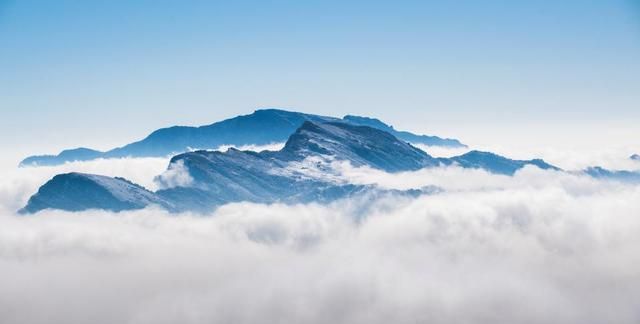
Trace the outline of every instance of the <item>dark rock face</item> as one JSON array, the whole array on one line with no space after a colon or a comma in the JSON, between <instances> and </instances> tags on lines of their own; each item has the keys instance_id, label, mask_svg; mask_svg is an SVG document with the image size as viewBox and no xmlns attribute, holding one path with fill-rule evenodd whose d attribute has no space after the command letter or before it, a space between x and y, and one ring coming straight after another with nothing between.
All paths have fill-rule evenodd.
<instances>
[{"instance_id":1,"label":"dark rock face","mask_svg":"<svg viewBox=\"0 0 640 324\"><path fill-rule=\"evenodd\" d=\"M195 127L176 126L155 131L143 140L105 152L101 152L87 149L67 150L56 156L34 156L26 158L21 164L23 166L60 164L71 161L81 161L99 158L138 157L157 157L180 153L196 149L212 149L224 145L262 145L285 141L305 122L321 123L330 122L340 122L368 126L385 131L405 141L421 144L458 147L463 146L459 141L450 139L443 139L433 136L417 135L407 132L400 132L376 119L346 115L344 119L275 109L262 109L251 114L236 117L205 126Z\"/></svg>"},{"instance_id":2,"label":"dark rock face","mask_svg":"<svg viewBox=\"0 0 640 324\"><path fill-rule=\"evenodd\" d=\"M630 156L630 158L631 160L640 161L640 155L638 154L634 154Z\"/></svg>"},{"instance_id":3,"label":"dark rock face","mask_svg":"<svg viewBox=\"0 0 640 324\"><path fill-rule=\"evenodd\" d=\"M115 211L143 208L148 205L155 204L171 211L208 211L217 206L228 202L284 203L329 202L340 198L382 191L371 186L354 185L331 176L331 160L347 161L356 166L366 166L390 172L412 171L427 167L456 164L467 168L481 168L493 173L510 174L529 164L545 169L558 169L540 160L521 161L508 159L491 153L474 151L449 159L437 159L388 133L375 128L332 121L321 123L305 121L289 138L282 150L257 152L230 149L226 152L212 151L197 151L180 154L172 158L170 168L179 165L191 181L187 186L168 188L153 193L124 179L72 173L57 176L40 188L39 192L31 198L24 211L30 213L49 208L74 211L90 209L103 209ZM420 190L394 193L417 195ZM319 171L314 174L308 172L310 168Z\"/></svg>"}]
</instances>

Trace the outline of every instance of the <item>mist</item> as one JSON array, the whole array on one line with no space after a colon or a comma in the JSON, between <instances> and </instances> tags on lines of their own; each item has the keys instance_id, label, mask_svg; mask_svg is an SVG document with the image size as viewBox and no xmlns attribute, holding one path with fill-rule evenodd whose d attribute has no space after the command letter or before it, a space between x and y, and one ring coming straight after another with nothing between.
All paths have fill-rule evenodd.
<instances>
[{"instance_id":1,"label":"mist","mask_svg":"<svg viewBox=\"0 0 640 324\"><path fill-rule=\"evenodd\" d=\"M45 179L60 171L80 171L125 176L153 189L155 177L168 167L168 159L122 159L75 163L53 168L12 169L4 174L0 194L0 322L5 323L290 323L294 322L315 323L508 323L637 323L640 319L640 254L636 251L640 240L640 186L597 180L574 174L526 168L509 177L451 167L396 174L335 162L335 176L352 183L375 184L384 188L418 188L429 184L442 188L443 192L413 198L391 195L345 199L330 204L272 205L241 203L225 205L208 215L171 214L153 207L138 211L115 213L100 211L79 212L45 211L32 216L17 216L15 212Z\"/></svg>"}]
</instances>

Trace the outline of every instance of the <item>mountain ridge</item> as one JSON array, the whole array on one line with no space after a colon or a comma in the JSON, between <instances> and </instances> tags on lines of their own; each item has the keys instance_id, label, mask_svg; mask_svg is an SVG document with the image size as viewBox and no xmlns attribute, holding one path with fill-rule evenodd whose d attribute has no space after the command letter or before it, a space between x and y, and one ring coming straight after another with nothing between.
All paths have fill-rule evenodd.
<instances>
[{"instance_id":1,"label":"mountain ridge","mask_svg":"<svg viewBox=\"0 0 640 324\"><path fill-rule=\"evenodd\" d=\"M57 209L71 211L81 211L89 209L102 209L117 212L125 210L141 209L152 204L158 205L168 210L174 210L173 205L145 188L123 178L74 172L57 175L40 187L37 193L32 196L26 206L18 212L22 214L30 214L45 209Z\"/></svg>"},{"instance_id":2,"label":"mountain ridge","mask_svg":"<svg viewBox=\"0 0 640 324\"><path fill-rule=\"evenodd\" d=\"M191 180L188 185L170 187L151 192L124 179L82 174L67 174L59 175L43 185L24 208L25 213L33 213L48 207L73 211L88 209L104 209L117 211L142 208L149 205L158 205L172 212L179 211L207 212L222 204L245 201L257 203L290 203L327 202L346 197L384 191L371 185L356 185L331 177L330 162L334 160L348 161L355 166L366 166L392 173L417 170L426 167L458 164L464 167L482 168L490 172L511 175L518 169L530 164L543 167L556 168L538 160L519 161L484 152L469 154L449 159L436 158L387 132L371 127L332 121L321 123L306 121L289 137L284 147L278 151L243 151L232 148L225 152L201 150L179 154L171 158L168 170L185 172ZM396 193L416 195L423 191L415 189ZM309 168L320 168L320 172L315 174L309 172Z\"/></svg>"},{"instance_id":3,"label":"mountain ridge","mask_svg":"<svg viewBox=\"0 0 640 324\"><path fill-rule=\"evenodd\" d=\"M145 157L162 157L181 153L196 149L214 149L223 145L265 145L284 141L307 120L315 123L334 122L343 122L358 125L368 126L384 130L401 139L419 144L453 147L466 147L456 139L444 139L436 136L418 135L409 132L399 131L377 119L350 115L340 118L269 108L271 109L259 109L250 114L237 116L207 125L199 126L173 126L156 130L143 139L105 152L84 148L72 150L65 150L57 155L39 155L27 157L20 162L20 166L35 166L56 165L74 161L84 161L100 158Z\"/></svg>"}]
</instances>

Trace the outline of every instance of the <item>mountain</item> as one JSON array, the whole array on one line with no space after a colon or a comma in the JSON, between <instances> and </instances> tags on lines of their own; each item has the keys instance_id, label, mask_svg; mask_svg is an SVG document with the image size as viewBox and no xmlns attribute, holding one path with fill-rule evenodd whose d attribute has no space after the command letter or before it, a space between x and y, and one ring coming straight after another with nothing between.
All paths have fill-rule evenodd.
<instances>
[{"instance_id":1,"label":"mountain","mask_svg":"<svg viewBox=\"0 0 640 324\"><path fill-rule=\"evenodd\" d=\"M309 122L305 122L289 139L282 150L274 155L285 161L301 161L309 156L318 154L350 161L352 165L357 166L366 165L389 172L416 170L429 166L439 166L439 161L422 151L384 131L366 126L359 126L338 122L332 122L321 124L316 124Z\"/></svg>"},{"instance_id":2,"label":"mountain","mask_svg":"<svg viewBox=\"0 0 640 324\"><path fill-rule=\"evenodd\" d=\"M544 170L553 170L560 171L560 169L547 163L540 159L526 160L514 160L503 157L493 153L474 150L460 156L453 157L449 159L440 159L444 165L456 164L464 168L484 169L496 174L513 175L518 170L527 165L532 165Z\"/></svg>"},{"instance_id":3,"label":"mountain","mask_svg":"<svg viewBox=\"0 0 640 324\"><path fill-rule=\"evenodd\" d=\"M25 159L19 164L22 166L28 166L32 165L45 166L59 165L69 161L84 161L93 160L101 157L105 154L102 152L86 148L79 148L75 149L63 150L60 154L56 155L46 155L32 156Z\"/></svg>"},{"instance_id":4,"label":"mountain","mask_svg":"<svg viewBox=\"0 0 640 324\"><path fill-rule=\"evenodd\" d=\"M338 118L274 109L262 109L248 115L239 116L206 126L196 127L177 126L156 130L144 139L106 152L102 152L86 149L66 150L58 155L36 156L28 157L19 164L23 166L34 166L58 164L73 161L83 161L98 158L141 157L161 157L189 151L196 149L214 149L222 145L230 145L239 146L252 144L261 145L283 142L305 122L321 123L330 122L341 122L356 125L368 126L385 131L403 140L411 143L438 146L465 147L459 141L451 139L444 139L434 136L417 135L407 132L397 131L390 126L376 119L354 116L346 116L342 119Z\"/></svg>"},{"instance_id":5,"label":"mountain","mask_svg":"<svg viewBox=\"0 0 640 324\"><path fill-rule=\"evenodd\" d=\"M174 165L182 165L193 181L189 188L182 187L160 190L158 194L179 204L180 201L191 200L189 204L195 203L189 198L195 196L203 198L195 202L198 211L228 202L247 201L263 203L284 202L292 203L318 201L326 202L348 196L369 192L372 188L365 186L358 186L326 177L322 174L314 176L309 174L304 163L307 159L315 157L326 159L345 160L356 166L366 165L390 172L415 170L428 166L437 166L439 162L424 152L396 138L388 133L373 128L336 122L317 124L306 121L290 136L283 149L277 152L267 151L260 152L242 151L232 148L225 152L213 151L199 151L184 153L173 157L170 163ZM317 161L312 167L323 167L322 162ZM183 205L182 209L193 209L188 205ZM329 175L330 170L322 170Z\"/></svg>"},{"instance_id":6,"label":"mountain","mask_svg":"<svg viewBox=\"0 0 640 324\"><path fill-rule=\"evenodd\" d=\"M473 152L449 159L438 159L384 131L375 128L334 121L318 123L305 121L288 139L281 151L266 151L258 152L230 149L226 152L201 150L179 154L171 159L169 169L173 172L182 172L191 181L181 186L167 187L154 193L123 179L75 173L58 175L44 185L29 201L23 212L31 213L48 208L75 211L89 209L103 209L115 211L143 208L148 205L158 205L170 211L208 211L219 205L231 202L284 203L329 202L339 198L385 192L372 186L353 185L334 174L331 165L331 161L347 161L356 166L367 166L389 172L411 171L427 167L458 164L464 167L482 168L494 173L511 174L517 169L529 164L550 168L554 168L540 160L522 161L511 160L491 153ZM397 193L415 195L424 191L412 190Z\"/></svg>"},{"instance_id":7,"label":"mountain","mask_svg":"<svg viewBox=\"0 0 640 324\"><path fill-rule=\"evenodd\" d=\"M80 211L92 209L101 209L113 211L140 209L152 204L158 205L169 210L174 210L173 205L151 192L142 187L122 178L115 178L90 174L74 173L57 175L42 186L35 195L30 198L26 207L19 212L24 213L34 213L44 209L58 209L70 211Z\"/></svg>"},{"instance_id":8,"label":"mountain","mask_svg":"<svg viewBox=\"0 0 640 324\"><path fill-rule=\"evenodd\" d=\"M640 155L638 154L634 154L630 156L630 158L631 160L640 161Z\"/></svg>"},{"instance_id":9,"label":"mountain","mask_svg":"<svg viewBox=\"0 0 640 324\"><path fill-rule=\"evenodd\" d=\"M601 167L597 166L588 168L583 172L595 178L602 179L606 179L618 181L622 182L635 183L640 183L640 172L636 171L616 170L609 170Z\"/></svg>"},{"instance_id":10,"label":"mountain","mask_svg":"<svg viewBox=\"0 0 640 324\"><path fill-rule=\"evenodd\" d=\"M404 131L398 131L393 128L393 126L388 125L379 120L374 118L347 115L343 117L342 121L351 124L363 126L367 126L388 132L398 138L414 144L422 144L432 146L455 147L467 147L456 139L442 138L436 136L418 135Z\"/></svg>"}]
</instances>

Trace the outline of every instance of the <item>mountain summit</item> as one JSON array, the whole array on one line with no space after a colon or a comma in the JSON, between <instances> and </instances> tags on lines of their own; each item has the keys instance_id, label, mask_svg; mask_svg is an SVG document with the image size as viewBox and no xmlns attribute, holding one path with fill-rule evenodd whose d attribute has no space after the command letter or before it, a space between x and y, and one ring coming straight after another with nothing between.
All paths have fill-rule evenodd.
<instances>
[{"instance_id":1,"label":"mountain summit","mask_svg":"<svg viewBox=\"0 0 640 324\"><path fill-rule=\"evenodd\" d=\"M382 130L408 142L433 146L464 147L458 140L441 138L436 136L418 135L407 132L397 131L392 127L376 119L354 116L346 116L342 119L334 117L324 116L274 109L260 109L251 114L239 116L205 126L197 127L177 126L156 130L144 139L106 152L101 152L84 148L73 150L66 150L58 155L50 155L32 156L23 160L20 165L25 166L55 165L75 161L84 161L99 158L144 157L162 157L198 149L214 149L224 145L240 146L245 145L263 145L284 142L305 122L321 123L332 122L340 122L355 125L367 126Z\"/></svg>"},{"instance_id":2,"label":"mountain summit","mask_svg":"<svg viewBox=\"0 0 640 324\"><path fill-rule=\"evenodd\" d=\"M528 164L544 168L556 168L539 160L521 161L513 160L490 153L474 151L451 159L436 158L387 132L376 128L333 121L325 122L304 121L294 132L280 151L266 151L258 152L230 149L226 152L201 150L180 154L172 158L169 167L170 172L180 172L182 177L190 180L178 186L167 186L156 192L151 192L124 179L74 173L58 175L41 187L37 194L31 197L23 212L31 213L48 208L75 211L89 209L103 209L115 211L143 208L148 205L157 205L170 211L208 211L219 205L232 202L282 203L325 202L349 196L384 192L372 186L353 185L333 173L332 166L333 161L346 161L355 166L365 166L390 172L409 171L444 165L459 165L464 167L485 169L490 172L509 175ZM421 192L413 190L401 193L414 195Z\"/></svg>"},{"instance_id":3,"label":"mountain summit","mask_svg":"<svg viewBox=\"0 0 640 324\"><path fill-rule=\"evenodd\" d=\"M152 192L123 178L114 178L96 175L79 173L68 173L57 175L40 188L37 193L30 198L27 206L19 213L34 213L44 209L57 209L71 211L80 211L90 209L101 209L118 212L124 210L140 209L152 204L158 205L172 211L172 204L162 199Z\"/></svg>"},{"instance_id":4,"label":"mountain summit","mask_svg":"<svg viewBox=\"0 0 640 324\"><path fill-rule=\"evenodd\" d=\"M387 132L367 126L358 126L350 124L335 122L320 124L305 122L289 139L278 155L284 160L301 160L311 155L318 154L335 157L342 160L349 160L353 166L361 166L366 165L389 172L416 170L428 166L437 166L440 162L421 150L399 139Z\"/></svg>"}]
</instances>

